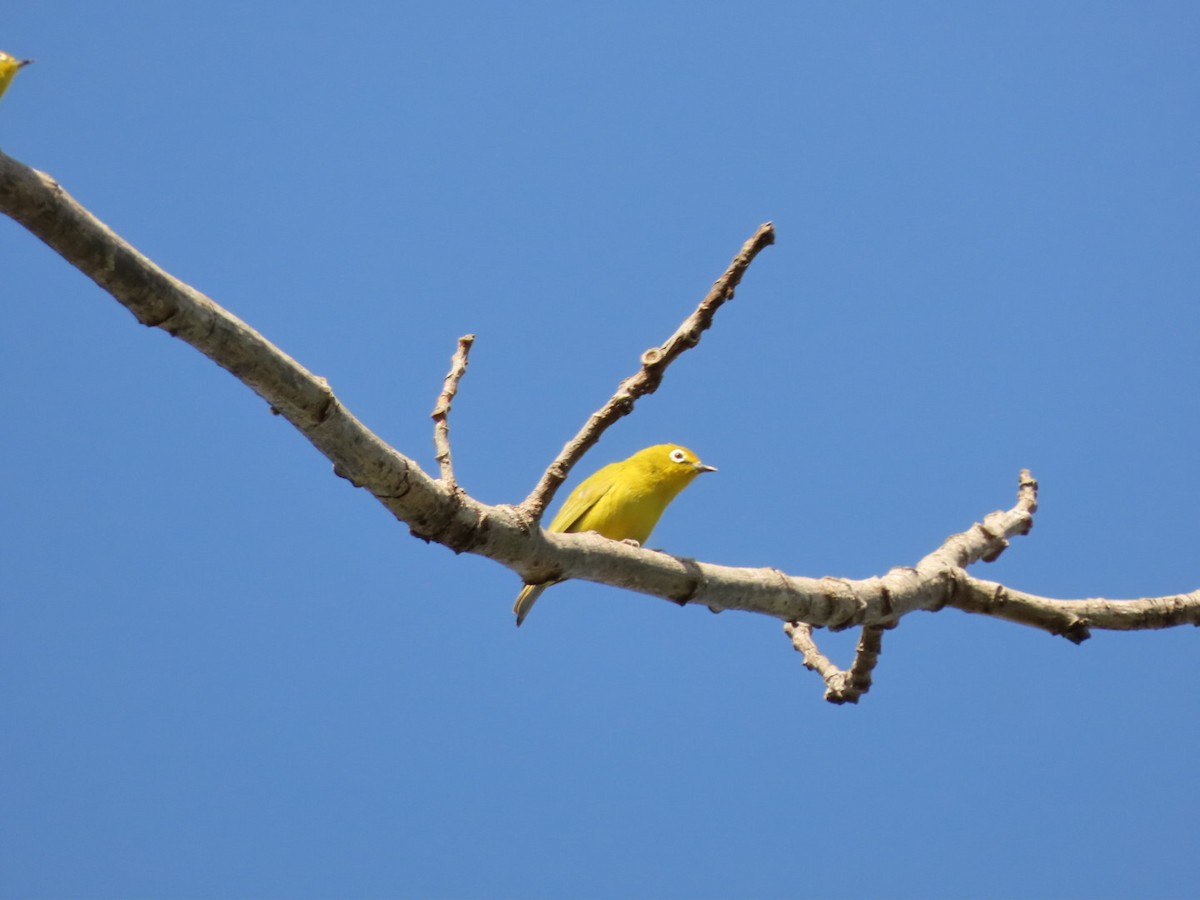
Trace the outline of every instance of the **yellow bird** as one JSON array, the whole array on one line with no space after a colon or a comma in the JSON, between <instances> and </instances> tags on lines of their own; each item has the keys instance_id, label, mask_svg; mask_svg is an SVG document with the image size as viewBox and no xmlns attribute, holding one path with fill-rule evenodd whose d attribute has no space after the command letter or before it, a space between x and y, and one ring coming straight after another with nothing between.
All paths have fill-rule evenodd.
<instances>
[{"instance_id":1,"label":"yellow bird","mask_svg":"<svg viewBox=\"0 0 1200 900\"><path fill-rule=\"evenodd\" d=\"M19 60L7 53L0 51L0 97L4 94L19 69L33 62L33 60Z\"/></svg>"},{"instance_id":2,"label":"yellow bird","mask_svg":"<svg viewBox=\"0 0 1200 900\"><path fill-rule=\"evenodd\" d=\"M679 445L663 444L643 449L625 460L607 465L584 480L569 496L546 530L553 532L566 533L596 532L609 539L644 544L668 504L701 473L717 471L714 467L702 464L693 452ZM524 586L513 607L519 627L543 591L555 582Z\"/></svg>"}]
</instances>

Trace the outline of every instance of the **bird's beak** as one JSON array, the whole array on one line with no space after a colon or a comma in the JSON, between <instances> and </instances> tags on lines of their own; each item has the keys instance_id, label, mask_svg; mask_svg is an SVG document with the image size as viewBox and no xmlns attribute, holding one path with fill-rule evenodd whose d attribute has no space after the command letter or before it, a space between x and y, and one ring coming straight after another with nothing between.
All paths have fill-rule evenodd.
<instances>
[{"instance_id":1,"label":"bird's beak","mask_svg":"<svg viewBox=\"0 0 1200 900\"><path fill-rule=\"evenodd\" d=\"M36 61L32 59L28 59L22 60L17 61L17 69L31 64Z\"/></svg>"},{"instance_id":2,"label":"bird's beak","mask_svg":"<svg viewBox=\"0 0 1200 900\"><path fill-rule=\"evenodd\" d=\"M715 467L699 463L695 463L695 468L698 473L713 472L719 471Z\"/></svg>"}]
</instances>

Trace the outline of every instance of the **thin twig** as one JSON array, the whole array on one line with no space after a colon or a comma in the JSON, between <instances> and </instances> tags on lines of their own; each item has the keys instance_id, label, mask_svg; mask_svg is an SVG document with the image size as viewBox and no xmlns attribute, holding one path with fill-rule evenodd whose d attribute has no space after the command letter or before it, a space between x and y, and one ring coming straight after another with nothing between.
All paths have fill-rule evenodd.
<instances>
[{"instance_id":1,"label":"thin twig","mask_svg":"<svg viewBox=\"0 0 1200 900\"><path fill-rule=\"evenodd\" d=\"M660 385L667 366L684 352L699 343L702 333L710 327L717 309L734 296L735 290L748 267L761 250L774 243L775 235L773 224L768 222L758 228L695 310L666 342L642 354L640 370L622 382L615 393L602 408L593 414L577 434L563 449L546 470L532 492L518 508L532 519L538 519L575 464L599 439L605 430L620 418L631 412L637 399L655 391Z\"/></svg>"},{"instance_id":2,"label":"thin twig","mask_svg":"<svg viewBox=\"0 0 1200 900\"><path fill-rule=\"evenodd\" d=\"M823 655L820 651L812 637L812 626L802 622L788 622L783 625L784 632L791 638L794 649L803 654L805 667L816 672L827 681L840 671L829 658Z\"/></svg>"},{"instance_id":3,"label":"thin twig","mask_svg":"<svg viewBox=\"0 0 1200 900\"><path fill-rule=\"evenodd\" d=\"M881 653L882 633L891 626L875 625L863 627L852 666L846 671L841 670L820 652L812 636L812 626L797 621L784 624L784 629L791 639L795 649L803 654L805 667L818 673L826 683L825 699L833 704L857 703L860 697L869 691L872 684L872 674Z\"/></svg>"},{"instance_id":4,"label":"thin twig","mask_svg":"<svg viewBox=\"0 0 1200 900\"><path fill-rule=\"evenodd\" d=\"M453 466L450 443L448 415L460 381L466 371L470 349L475 339L475 334L468 334L459 338L456 351L452 358L450 370L445 377L442 391L430 416L435 422L434 429L435 458L439 464L442 481L452 488L457 487Z\"/></svg>"}]
</instances>

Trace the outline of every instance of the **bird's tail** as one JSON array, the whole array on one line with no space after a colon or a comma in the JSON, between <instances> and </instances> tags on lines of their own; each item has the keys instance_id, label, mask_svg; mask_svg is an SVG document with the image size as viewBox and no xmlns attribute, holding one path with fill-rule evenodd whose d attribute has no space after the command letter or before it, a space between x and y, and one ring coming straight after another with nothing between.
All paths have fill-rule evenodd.
<instances>
[{"instance_id":1,"label":"bird's tail","mask_svg":"<svg viewBox=\"0 0 1200 900\"><path fill-rule=\"evenodd\" d=\"M514 605L513 610L516 615L516 626L520 626L544 590L549 587L549 583L533 585L526 585L519 594Z\"/></svg>"}]
</instances>

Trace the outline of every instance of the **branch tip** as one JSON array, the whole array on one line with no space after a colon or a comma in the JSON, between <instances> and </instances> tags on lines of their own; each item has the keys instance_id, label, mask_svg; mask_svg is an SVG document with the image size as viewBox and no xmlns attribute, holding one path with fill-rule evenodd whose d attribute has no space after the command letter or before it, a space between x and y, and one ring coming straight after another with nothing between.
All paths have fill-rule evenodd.
<instances>
[{"instance_id":1,"label":"branch tip","mask_svg":"<svg viewBox=\"0 0 1200 900\"><path fill-rule=\"evenodd\" d=\"M1019 475L1018 504L1030 513L1036 512L1038 507L1038 482L1032 475L1030 469L1021 469Z\"/></svg>"}]
</instances>

